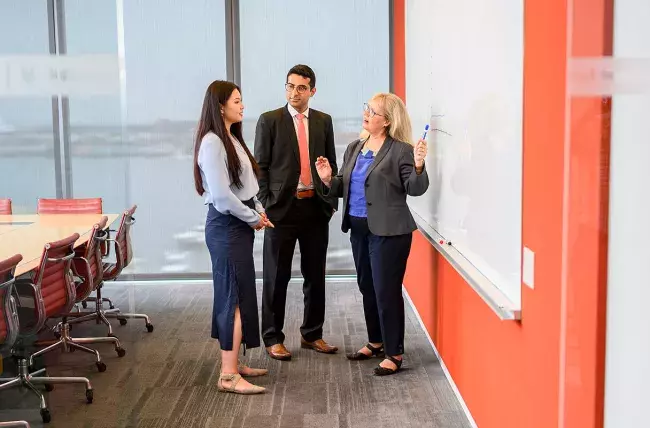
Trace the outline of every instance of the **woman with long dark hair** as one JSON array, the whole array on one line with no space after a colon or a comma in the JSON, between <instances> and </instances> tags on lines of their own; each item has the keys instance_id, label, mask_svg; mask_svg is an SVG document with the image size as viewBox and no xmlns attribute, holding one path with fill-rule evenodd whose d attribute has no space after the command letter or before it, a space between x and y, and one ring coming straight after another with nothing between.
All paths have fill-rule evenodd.
<instances>
[{"instance_id":1,"label":"woman with long dark hair","mask_svg":"<svg viewBox=\"0 0 650 428\"><path fill-rule=\"evenodd\" d=\"M211 256L213 277L214 295L211 336L219 341L222 353L222 364L218 387L219 391L243 394L255 394L265 392L264 388L250 384L241 376L260 376L266 374L267 370L250 368L239 362L238 355L241 344L245 349L260 347L258 312L253 254L254 231L273 226L266 216L263 208L256 196L259 189L257 179L259 167L244 142L242 132L243 104L239 87L228 81L214 81L207 88L195 141L194 160L194 178L196 190L203 197L208 208L205 231L206 243Z\"/></svg>"}]
</instances>

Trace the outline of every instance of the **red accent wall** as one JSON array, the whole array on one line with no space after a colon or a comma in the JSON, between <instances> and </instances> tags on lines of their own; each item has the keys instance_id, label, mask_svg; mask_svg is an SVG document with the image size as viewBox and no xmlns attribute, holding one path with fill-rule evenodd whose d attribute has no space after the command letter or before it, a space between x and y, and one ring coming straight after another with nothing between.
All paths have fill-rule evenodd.
<instances>
[{"instance_id":1,"label":"red accent wall","mask_svg":"<svg viewBox=\"0 0 650 428\"><path fill-rule=\"evenodd\" d=\"M406 71L404 66L406 59L405 55L406 51L405 32L406 19L405 14L405 4L406 0L393 0L393 62L393 86L395 93L405 99L406 89L405 75Z\"/></svg>"},{"instance_id":2,"label":"red accent wall","mask_svg":"<svg viewBox=\"0 0 650 428\"><path fill-rule=\"evenodd\" d=\"M501 321L454 269L421 234L416 233L404 285L479 428L546 428L559 426L584 428L602 427L605 333L609 126L610 101L597 98L582 98L566 103L567 48L573 56L601 56L611 54L611 0L574 0L571 27L567 24L567 0L525 0L522 244L535 252L535 290L522 285L522 322ZM395 55L394 70L396 94L406 99L405 56ZM568 235L566 281L562 281L563 229ZM393 40L405 41L405 26L395 22ZM394 17L404 17L405 1L395 0ZM565 147L565 125L572 144ZM569 193L565 201L565 173L567 173ZM565 207L567 223L562 221Z\"/></svg>"}]
</instances>

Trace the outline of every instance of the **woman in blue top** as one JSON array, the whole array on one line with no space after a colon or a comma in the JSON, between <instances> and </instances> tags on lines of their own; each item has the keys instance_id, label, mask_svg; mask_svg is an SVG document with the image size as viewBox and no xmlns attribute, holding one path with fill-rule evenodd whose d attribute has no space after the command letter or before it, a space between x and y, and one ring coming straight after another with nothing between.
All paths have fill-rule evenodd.
<instances>
[{"instance_id":1,"label":"woman in blue top","mask_svg":"<svg viewBox=\"0 0 650 428\"><path fill-rule=\"evenodd\" d=\"M212 323L212 337L219 340L222 353L222 366L217 388L221 391L242 394L255 394L265 392L264 388L253 385L240 377L266 375L266 370L250 368L238 362L239 347L243 344L244 350L260 346L258 312L253 255L254 231L273 226L267 218L256 196L259 189L257 179L259 169L242 136L243 103L239 88L231 82L215 81L207 89L197 130L194 153L194 178L196 190L203 197L208 209L205 231L206 243L211 256L214 292Z\"/></svg>"},{"instance_id":2,"label":"woman in blue top","mask_svg":"<svg viewBox=\"0 0 650 428\"><path fill-rule=\"evenodd\" d=\"M349 231L359 287L363 297L364 312L368 331L369 343L356 352L347 356L352 360L362 360L377 356L386 357L373 372L379 376L394 374L401 368L404 349L405 318L402 285L412 239L412 232L417 228L406 202L407 196L420 196L427 190L429 183L424 164L427 151L426 141L420 140L414 148L411 142L411 125L404 103L395 94L377 94L364 107L363 131L361 139L352 142L345 152L343 165L336 176L332 177L332 171L327 159L322 157L317 158L316 168L325 187L324 194L344 198L342 231Z\"/></svg>"}]
</instances>

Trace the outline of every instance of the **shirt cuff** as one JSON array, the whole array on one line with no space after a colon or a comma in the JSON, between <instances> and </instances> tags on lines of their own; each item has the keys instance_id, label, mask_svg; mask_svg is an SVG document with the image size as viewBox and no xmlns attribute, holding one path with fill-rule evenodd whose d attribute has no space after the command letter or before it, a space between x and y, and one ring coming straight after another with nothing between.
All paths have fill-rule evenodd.
<instances>
[{"instance_id":1,"label":"shirt cuff","mask_svg":"<svg viewBox=\"0 0 650 428\"><path fill-rule=\"evenodd\" d=\"M265 213L265 210L263 205L262 204L259 200L255 199L255 211L261 214L261 213Z\"/></svg>"},{"instance_id":2,"label":"shirt cuff","mask_svg":"<svg viewBox=\"0 0 650 428\"><path fill-rule=\"evenodd\" d=\"M258 224L262 217L261 216L257 211L253 210L251 210L255 215L255 220L250 222L248 222L248 225L252 227Z\"/></svg>"}]
</instances>

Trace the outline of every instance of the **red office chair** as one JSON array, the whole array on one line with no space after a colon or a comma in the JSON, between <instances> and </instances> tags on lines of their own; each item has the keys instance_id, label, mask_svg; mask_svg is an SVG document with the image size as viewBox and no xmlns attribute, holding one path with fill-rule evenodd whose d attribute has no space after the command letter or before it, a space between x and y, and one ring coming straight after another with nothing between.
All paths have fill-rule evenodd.
<instances>
[{"instance_id":1,"label":"red office chair","mask_svg":"<svg viewBox=\"0 0 650 428\"><path fill-rule=\"evenodd\" d=\"M12 347L18 335L18 318L13 297L14 277L15 268L23 259L22 255L16 255L8 259L0 262L0 351L5 351Z\"/></svg>"},{"instance_id":2,"label":"red office chair","mask_svg":"<svg viewBox=\"0 0 650 428\"><path fill-rule=\"evenodd\" d=\"M12 200L7 198L0 198L0 215L11 215L12 213Z\"/></svg>"},{"instance_id":3,"label":"red office chair","mask_svg":"<svg viewBox=\"0 0 650 428\"><path fill-rule=\"evenodd\" d=\"M82 301L85 309L87 301L95 301L95 310L90 313L82 312L74 315L80 317L69 321L69 325L86 321L94 320L98 323L102 322L108 326L108 337L114 336L112 327L107 317L118 318L122 324L126 324L126 316L145 318L148 327L150 324L146 315L134 314L119 314L119 309L115 309L110 299L102 298L101 291L106 268L102 261L102 257L98 243L108 244L110 242L116 242L116 262L121 266L128 262L122 255L126 253L128 246L130 254L130 244L125 236L125 231L130 227L132 216L128 210L124 214L115 239L108 238L108 233L103 231L106 221L104 220L100 226L101 234L97 234L94 238L94 249L89 242L86 250L86 254L83 262L75 261L76 271L81 273L87 264L86 272L92 271L92 275L79 273L82 278L91 277L90 287L83 287L83 295L77 297L77 302ZM103 310L103 304L106 300L110 305L110 310ZM108 271L112 276L107 279L114 279L116 275L113 269ZM89 297L89 293L96 291L96 297ZM92 263L84 263L89 259ZM121 244L125 249L120 249Z\"/></svg>"},{"instance_id":4,"label":"red office chair","mask_svg":"<svg viewBox=\"0 0 650 428\"><path fill-rule=\"evenodd\" d=\"M69 282L71 281L72 292L68 290L65 301L63 301L61 290L53 289L48 285L52 273L47 269L55 269L48 265L50 258L44 253L41 268L35 273L36 287L40 287L40 291L45 302L56 297L59 304L44 308L44 318L62 318L62 320L55 328L58 340L37 342L35 346L48 346L33 354L30 358L30 366L34 358L62 347L65 353L71 349L77 349L95 355L97 368L101 372L106 371L106 366L101 359L100 352L82 345L96 343L113 343L119 357L123 357L126 352L117 337L105 337L79 338L70 336L70 323L69 318L82 316L83 314L70 312L75 303L80 300L77 296L77 289L86 296L95 289L95 281L98 277L101 283L101 259L96 237L102 233L107 221L107 217L103 217L100 223L94 225L85 247L85 254L79 256L71 247L72 255L68 261L68 266L74 261L74 269L68 272ZM75 284L73 272L79 273L80 285Z\"/></svg>"},{"instance_id":5,"label":"red office chair","mask_svg":"<svg viewBox=\"0 0 650 428\"><path fill-rule=\"evenodd\" d=\"M131 263L133 255L132 243L130 231L132 226L135 222L134 214L137 208L136 204L129 209L123 212L121 220L114 239L108 239L115 244L116 259L116 263L104 263L104 280L113 280L117 278L124 268L125 268Z\"/></svg>"},{"instance_id":6,"label":"red office chair","mask_svg":"<svg viewBox=\"0 0 650 428\"><path fill-rule=\"evenodd\" d=\"M101 214L103 211L103 203L102 198L88 198L66 199L55 199L39 198L37 206L37 214ZM108 255L108 251L104 246L102 249L102 254Z\"/></svg>"},{"instance_id":7,"label":"red office chair","mask_svg":"<svg viewBox=\"0 0 650 428\"><path fill-rule=\"evenodd\" d=\"M35 393L40 399L40 411L43 422L50 423L51 417L45 398L35 385L44 384L47 390L51 391L55 383L83 383L86 387L86 403L93 403L93 390L90 382L87 378L79 377L47 377L46 368L30 373L28 366L27 359L16 346L16 338L25 337L21 332L19 337L20 323L13 291L17 282L14 277L15 269L22 259L22 255L17 255L0 263L0 350L11 349L11 354L18 364L18 375L10 378L0 378L0 391L14 387L25 387ZM68 275L71 252L67 257L57 250L75 242L79 235L74 235L66 240L51 244L52 252L46 252L47 259L51 263L55 263L59 265L58 269L49 271L53 274L48 279L49 288L55 288L57 283L61 283L60 288L66 287L65 281L57 281L56 277L63 279ZM55 293L52 299L33 299L39 313L42 306L58 305L62 297L61 293ZM34 328L41 327L43 323L35 323ZM34 295L39 295L38 290L34 287ZM23 286L28 285L34 285L27 283L22 283Z\"/></svg>"},{"instance_id":8,"label":"red office chair","mask_svg":"<svg viewBox=\"0 0 650 428\"><path fill-rule=\"evenodd\" d=\"M101 214L103 211L102 199L100 198L63 199L55 199L39 198L37 206L37 214Z\"/></svg>"},{"instance_id":9,"label":"red office chair","mask_svg":"<svg viewBox=\"0 0 650 428\"><path fill-rule=\"evenodd\" d=\"M120 224L113 239L109 238L99 237L98 239L113 243L115 251L115 263L105 262L104 265L103 281L114 280L120 275L124 268L130 264L133 254L130 230L135 221L134 214L138 206L134 206L123 213ZM99 286L96 297L90 297L85 301L95 301L97 317L107 318L115 318L119 320L121 325L127 325L127 318L138 319L144 319L147 332L153 332L154 327L149 318L146 314L122 313L119 308L115 308L111 300L103 297ZM109 310L103 310L103 302L109 303ZM112 331L109 323L109 335Z\"/></svg>"}]
</instances>

